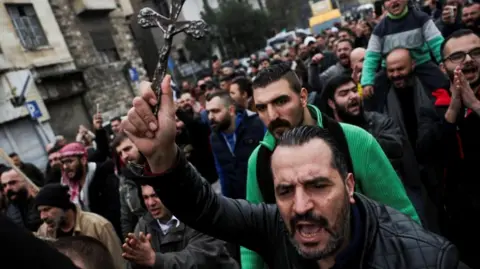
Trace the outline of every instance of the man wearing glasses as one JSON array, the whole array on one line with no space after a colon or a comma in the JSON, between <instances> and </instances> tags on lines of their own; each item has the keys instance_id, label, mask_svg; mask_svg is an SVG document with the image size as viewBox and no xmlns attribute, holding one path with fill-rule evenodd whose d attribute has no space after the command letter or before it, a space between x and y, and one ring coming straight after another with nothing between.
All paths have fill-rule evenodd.
<instances>
[{"instance_id":1,"label":"man wearing glasses","mask_svg":"<svg viewBox=\"0 0 480 269\"><path fill-rule=\"evenodd\" d=\"M442 67L449 77L451 82L448 107L445 116L446 125L444 131L444 137L448 137L443 147L447 150L446 154L447 158L445 162L447 164L445 184L446 209L449 217L448 237L457 245L465 262L473 268L479 268L480 264L477 253L472 246L476 245L480 239L480 232L477 226L472 222L471 217L480 213L480 198L478 194L478 183L480 179L478 168L480 164L480 96L479 90L480 84L480 38L471 30L462 29L455 32L445 40L442 46L443 62Z\"/></svg>"},{"instance_id":2,"label":"man wearing glasses","mask_svg":"<svg viewBox=\"0 0 480 269\"><path fill-rule=\"evenodd\" d=\"M9 202L5 215L9 218L16 224L21 227L33 231L37 231L42 222L38 212L35 207L34 198L34 192L29 188L28 184L15 170L10 168L10 169L2 173L0 179L3 190L7 197Z\"/></svg>"}]
</instances>

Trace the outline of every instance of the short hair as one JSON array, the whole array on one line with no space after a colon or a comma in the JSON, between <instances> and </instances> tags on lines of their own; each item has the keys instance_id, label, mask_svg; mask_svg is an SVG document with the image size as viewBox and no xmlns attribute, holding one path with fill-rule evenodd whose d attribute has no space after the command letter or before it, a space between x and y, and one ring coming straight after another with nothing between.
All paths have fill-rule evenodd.
<instances>
[{"instance_id":1,"label":"short hair","mask_svg":"<svg viewBox=\"0 0 480 269\"><path fill-rule=\"evenodd\" d=\"M345 180L348 174L348 170L344 155L339 149L337 143L333 137L327 129L321 128L318 126L303 125L305 126L296 127L291 129L284 132L277 142L277 147L288 146L300 146L307 143L313 139L320 139L325 142L330 149L332 153L331 167L337 170L343 179Z\"/></svg>"},{"instance_id":2,"label":"short hair","mask_svg":"<svg viewBox=\"0 0 480 269\"><path fill-rule=\"evenodd\" d=\"M129 139L127 135L125 133L121 132L115 136L110 145L111 149L115 152L116 152L116 148L124 141L127 139Z\"/></svg>"},{"instance_id":3,"label":"short hair","mask_svg":"<svg viewBox=\"0 0 480 269\"><path fill-rule=\"evenodd\" d=\"M234 84L238 85L239 89L241 93L246 93L248 97L251 97L252 95L252 85L251 81L247 78L242 76L238 77L236 77L232 82L231 84L233 85Z\"/></svg>"},{"instance_id":4,"label":"short hair","mask_svg":"<svg viewBox=\"0 0 480 269\"><path fill-rule=\"evenodd\" d=\"M252 86L254 90L258 88L263 88L269 85L282 79L285 79L289 83L291 90L298 94L300 93L302 88L302 84L300 80L296 74L292 69L291 71L291 64L284 62L283 63L272 65L260 71L254 80Z\"/></svg>"},{"instance_id":5,"label":"short hair","mask_svg":"<svg viewBox=\"0 0 480 269\"><path fill-rule=\"evenodd\" d=\"M115 269L113 258L111 254L104 244L98 240L94 238L87 236L79 235L81 236L62 237L54 242L52 242L52 246L72 260L76 259L80 260L85 264L86 268L94 268L111 269Z\"/></svg>"},{"instance_id":6,"label":"short hair","mask_svg":"<svg viewBox=\"0 0 480 269\"><path fill-rule=\"evenodd\" d=\"M332 100L334 99L334 96L337 89L341 86L351 82L355 84L355 82L353 78L349 75L345 73L343 73L338 76L335 76L328 80L327 83L324 88L324 92L325 98Z\"/></svg>"},{"instance_id":7,"label":"short hair","mask_svg":"<svg viewBox=\"0 0 480 269\"><path fill-rule=\"evenodd\" d=\"M61 151L59 150L63 148L63 146L62 146L57 143L53 144L55 145L46 153L49 155L56 152Z\"/></svg>"},{"instance_id":8,"label":"short hair","mask_svg":"<svg viewBox=\"0 0 480 269\"><path fill-rule=\"evenodd\" d=\"M226 107L227 107L234 104L234 102L229 93L230 92L222 91L216 91L212 93L211 93L206 96L206 101L209 102L214 98L217 97L221 99L224 103Z\"/></svg>"},{"instance_id":9,"label":"short hair","mask_svg":"<svg viewBox=\"0 0 480 269\"><path fill-rule=\"evenodd\" d=\"M465 36L472 35L477 35L472 30L468 29L461 29L454 32L446 38L444 40L442 44L441 45L440 51L442 59L443 61L445 56L444 51L446 44L452 39L457 39Z\"/></svg>"},{"instance_id":10,"label":"short hair","mask_svg":"<svg viewBox=\"0 0 480 269\"><path fill-rule=\"evenodd\" d=\"M411 59L413 60L413 57L411 52L408 48L402 47L396 47L394 48L388 52L385 56L385 60L392 54L397 51L400 50L406 50L408 53Z\"/></svg>"},{"instance_id":11,"label":"short hair","mask_svg":"<svg viewBox=\"0 0 480 269\"><path fill-rule=\"evenodd\" d=\"M117 117L113 117L110 121L111 122L116 121L120 121L121 123L122 120L120 116L115 116Z\"/></svg>"},{"instance_id":12,"label":"short hair","mask_svg":"<svg viewBox=\"0 0 480 269\"><path fill-rule=\"evenodd\" d=\"M9 154L10 159L11 158L19 156L16 152L13 152Z\"/></svg>"},{"instance_id":13,"label":"short hair","mask_svg":"<svg viewBox=\"0 0 480 269\"><path fill-rule=\"evenodd\" d=\"M343 42L345 42L349 43L353 50L354 46L355 47L353 42L349 39L339 39L341 40L337 40L337 45Z\"/></svg>"},{"instance_id":14,"label":"short hair","mask_svg":"<svg viewBox=\"0 0 480 269\"><path fill-rule=\"evenodd\" d=\"M337 33L343 32L347 32L350 36L355 37L355 34L354 33L351 29L344 27L341 28L337 30L339 31Z\"/></svg>"}]
</instances>

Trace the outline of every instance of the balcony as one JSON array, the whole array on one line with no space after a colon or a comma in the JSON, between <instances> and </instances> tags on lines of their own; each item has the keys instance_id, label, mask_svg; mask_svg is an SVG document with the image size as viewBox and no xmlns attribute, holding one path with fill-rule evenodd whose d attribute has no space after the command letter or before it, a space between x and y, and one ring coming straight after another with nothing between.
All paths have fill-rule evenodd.
<instances>
[{"instance_id":1,"label":"balcony","mask_svg":"<svg viewBox=\"0 0 480 269\"><path fill-rule=\"evenodd\" d=\"M117 8L116 1L114 0L73 0L73 4L74 10L77 15L81 14L92 13L100 13L104 12L107 13L112 11L116 9Z\"/></svg>"}]
</instances>

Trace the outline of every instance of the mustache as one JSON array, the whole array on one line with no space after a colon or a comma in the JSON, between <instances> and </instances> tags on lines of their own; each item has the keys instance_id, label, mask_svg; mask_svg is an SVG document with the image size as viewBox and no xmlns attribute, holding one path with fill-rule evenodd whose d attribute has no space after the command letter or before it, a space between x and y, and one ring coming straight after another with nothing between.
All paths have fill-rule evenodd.
<instances>
[{"instance_id":1,"label":"mustache","mask_svg":"<svg viewBox=\"0 0 480 269\"><path fill-rule=\"evenodd\" d=\"M399 76L393 77L390 79L393 81L399 81L408 79L410 77L407 75L401 75L403 76Z\"/></svg>"},{"instance_id":2,"label":"mustache","mask_svg":"<svg viewBox=\"0 0 480 269\"><path fill-rule=\"evenodd\" d=\"M9 199L13 196L18 194L18 192L12 190L8 190L6 193L6 194Z\"/></svg>"},{"instance_id":3,"label":"mustache","mask_svg":"<svg viewBox=\"0 0 480 269\"><path fill-rule=\"evenodd\" d=\"M323 229L327 231L328 233L333 234L335 233L331 227L330 226L328 220L324 217L323 216L314 214L313 211L309 211L304 214L296 214L290 221L290 226L292 230L292 234L294 234L296 230L296 226L298 222L303 221L305 221L313 223Z\"/></svg>"},{"instance_id":4,"label":"mustache","mask_svg":"<svg viewBox=\"0 0 480 269\"><path fill-rule=\"evenodd\" d=\"M278 118L269 123L270 124L266 127L270 130L268 131L273 131L278 128L283 127L290 128L291 126L290 122L289 122L286 120Z\"/></svg>"}]
</instances>

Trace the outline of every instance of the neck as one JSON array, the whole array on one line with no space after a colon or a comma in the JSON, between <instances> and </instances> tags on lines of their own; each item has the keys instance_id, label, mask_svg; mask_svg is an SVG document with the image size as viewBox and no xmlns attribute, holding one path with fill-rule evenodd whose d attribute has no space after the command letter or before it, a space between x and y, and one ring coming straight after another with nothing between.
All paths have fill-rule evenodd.
<instances>
[{"instance_id":1,"label":"neck","mask_svg":"<svg viewBox=\"0 0 480 269\"><path fill-rule=\"evenodd\" d=\"M334 119L338 122L344 122L340 117L336 111L332 112L334 113Z\"/></svg>"},{"instance_id":2,"label":"neck","mask_svg":"<svg viewBox=\"0 0 480 269\"><path fill-rule=\"evenodd\" d=\"M168 215L165 215L159 218L156 219L163 224L167 223L168 221L172 219L172 215L170 214L166 214Z\"/></svg>"},{"instance_id":3,"label":"neck","mask_svg":"<svg viewBox=\"0 0 480 269\"><path fill-rule=\"evenodd\" d=\"M248 109L249 107L249 99L246 99L243 105L244 110L245 109Z\"/></svg>"},{"instance_id":4,"label":"neck","mask_svg":"<svg viewBox=\"0 0 480 269\"><path fill-rule=\"evenodd\" d=\"M67 232L72 230L75 225L76 213L74 210L70 209L66 212L66 218L65 222L60 228L63 232Z\"/></svg>"},{"instance_id":5,"label":"neck","mask_svg":"<svg viewBox=\"0 0 480 269\"><path fill-rule=\"evenodd\" d=\"M306 125L313 126L317 125L317 121L313 118L307 106L306 108L305 106L304 111L304 118L302 124L302 125Z\"/></svg>"},{"instance_id":6,"label":"neck","mask_svg":"<svg viewBox=\"0 0 480 269\"><path fill-rule=\"evenodd\" d=\"M400 13L401 14L396 15L389 13L388 12L388 17L392 18L393 19L398 19L404 17L408 12L408 6L405 6L404 10Z\"/></svg>"}]
</instances>

